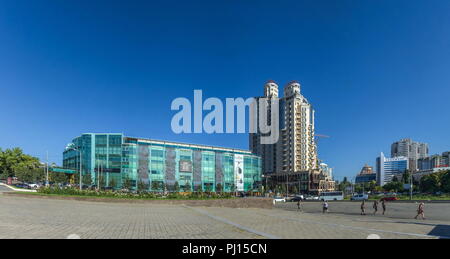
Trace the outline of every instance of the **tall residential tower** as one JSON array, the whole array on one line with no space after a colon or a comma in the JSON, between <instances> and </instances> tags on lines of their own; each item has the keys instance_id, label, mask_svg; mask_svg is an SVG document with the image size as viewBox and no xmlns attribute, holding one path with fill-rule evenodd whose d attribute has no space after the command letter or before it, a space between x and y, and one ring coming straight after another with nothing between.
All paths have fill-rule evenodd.
<instances>
[{"instance_id":1,"label":"tall residential tower","mask_svg":"<svg viewBox=\"0 0 450 259\"><path fill-rule=\"evenodd\" d=\"M314 133L315 129L314 125L315 113L313 107L301 93L301 85L296 81L291 81L284 88L284 96L280 98L277 84L273 81L268 81L264 87L264 96L260 97L255 97L258 101L258 113L261 108L259 104L259 99L264 98L268 102L274 99L279 100L279 140L274 144L261 144L261 133L250 134L250 150L255 154L261 157L263 162L262 166L263 174L270 177L271 182L278 184L286 182L289 187L304 192L330 190L334 189L334 184L325 171L320 169L317 156L317 149L314 137ZM271 119L271 108L269 104L267 111L268 125L271 125Z\"/></svg>"}]
</instances>

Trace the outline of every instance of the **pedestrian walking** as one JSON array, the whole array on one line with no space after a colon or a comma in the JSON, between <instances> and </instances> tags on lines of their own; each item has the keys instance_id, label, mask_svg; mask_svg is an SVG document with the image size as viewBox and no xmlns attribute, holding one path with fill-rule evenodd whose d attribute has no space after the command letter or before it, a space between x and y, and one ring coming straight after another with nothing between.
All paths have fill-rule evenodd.
<instances>
[{"instance_id":1,"label":"pedestrian walking","mask_svg":"<svg viewBox=\"0 0 450 259\"><path fill-rule=\"evenodd\" d=\"M299 199L297 203L298 211L302 212L302 206L301 199Z\"/></svg>"},{"instance_id":2,"label":"pedestrian walking","mask_svg":"<svg viewBox=\"0 0 450 259\"><path fill-rule=\"evenodd\" d=\"M382 200L381 202L383 213L382 211L382 215L385 215L386 209L386 207L385 200Z\"/></svg>"},{"instance_id":3,"label":"pedestrian walking","mask_svg":"<svg viewBox=\"0 0 450 259\"><path fill-rule=\"evenodd\" d=\"M361 215L366 215L365 212L365 200L363 200L361 204Z\"/></svg>"},{"instance_id":4,"label":"pedestrian walking","mask_svg":"<svg viewBox=\"0 0 450 259\"><path fill-rule=\"evenodd\" d=\"M328 205L327 201L324 201L323 206L323 213L328 213L328 209L329 205Z\"/></svg>"},{"instance_id":5,"label":"pedestrian walking","mask_svg":"<svg viewBox=\"0 0 450 259\"><path fill-rule=\"evenodd\" d=\"M420 216L421 216L423 220L425 220L424 209L424 204L425 203L421 202L418 207L417 214L415 217L416 220L420 214Z\"/></svg>"},{"instance_id":6,"label":"pedestrian walking","mask_svg":"<svg viewBox=\"0 0 450 259\"><path fill-rule=\"evenodd\" d=\"M378 202L376 199L373 204L374 214L373 212L374 216L377 212L378 210Z\"/></svg>"}]
</instances>

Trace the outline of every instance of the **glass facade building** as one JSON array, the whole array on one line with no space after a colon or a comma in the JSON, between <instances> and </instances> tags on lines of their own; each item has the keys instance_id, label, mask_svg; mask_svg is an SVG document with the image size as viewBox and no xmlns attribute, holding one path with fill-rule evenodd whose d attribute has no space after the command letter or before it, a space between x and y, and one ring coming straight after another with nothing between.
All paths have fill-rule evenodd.
<instances>
[{"instance_id":1,"label":"glass facade building","mask_svg":"<svg viewBox=\"0 0 450 259\"><path fill-rule=\"evenodd\" d=\"M378 158L377 157L376 164L376 175L377 183L380 187L392 181L395 176L400 179L402 174L409 168L409 158L405 157L386 158L382 152Z\"/></svg>"},{"instance_id":2,"label":"glass facade building","mask_svg":"<svg viewBox=\"0 0 450 259\"><path fill-rule=\"evenodd\" d=\"M249 151L200 145L171 142L129 137L119 134L105 133L107 134L88 133L74 139L72 144L67 146L63 154L63 164L64 168L79 170L81 156L82 175L91 176L92 182L96 182L102 174L106 186L118 188L128 185L135 189L139 187L152 191L172 190L177 188L182 191L223 191L227 192L240 191L257 191L261 185L261 158L254 155Z\"/></svg>"}]
</instances>

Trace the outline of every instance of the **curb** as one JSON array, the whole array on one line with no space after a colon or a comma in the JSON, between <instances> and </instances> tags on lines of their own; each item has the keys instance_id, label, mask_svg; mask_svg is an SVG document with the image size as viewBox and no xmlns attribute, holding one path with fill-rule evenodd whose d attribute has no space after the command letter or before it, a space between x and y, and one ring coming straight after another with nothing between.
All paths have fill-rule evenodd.
<instances>
[{"instance_id":1,"label":"curb","mask_svg":"<svg viewBox=\"0 0 450 259\"><path fill-rule=\"evenodd\" d=\"M14 191L23 192L38 192L35 190L19 189L13 187L9 185L2 183L0 183L1 186L4 186Z\"/></svg>"}]
</instances>

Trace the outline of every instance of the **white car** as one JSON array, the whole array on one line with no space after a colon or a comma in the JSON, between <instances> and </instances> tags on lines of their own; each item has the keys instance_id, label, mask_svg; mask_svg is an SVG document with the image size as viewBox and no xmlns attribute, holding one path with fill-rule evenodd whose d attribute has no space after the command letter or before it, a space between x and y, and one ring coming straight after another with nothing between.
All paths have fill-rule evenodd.
<instances>
[{"instance_id":1,"label":"white car","mask_svg":"<svg viewBox=\"0 0 450 259\"><path fill-rule=\"evenodd\" d=\"M38 184L29 184L27 185L31 187L29 188L36 189L37 189L41 186Z\"/></svg>"},{"instance_id":2,"label":"white car","mask_svg":"<svg viewBox=\"0 0 450 259\"><path fill-rule=\"evenodd\" d=\"M273 200L273 202L274 204L278 202L286 202L286 199L282 197L275 197Z\"/></svg>"},{"instance_id":3,"label":"white car","mask_svg":"<svg viewBox=\"0 0 450 259\"><path fill-rule=\"evenodd\" d=\"M369 196L366 194L355 194L357 195L353 195L351 198L351 200L357 201L368 200Z\"/></svg>"}]
</instances>

